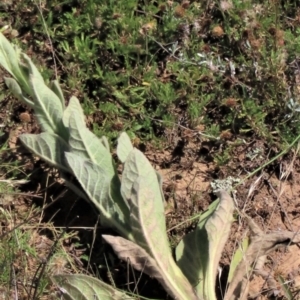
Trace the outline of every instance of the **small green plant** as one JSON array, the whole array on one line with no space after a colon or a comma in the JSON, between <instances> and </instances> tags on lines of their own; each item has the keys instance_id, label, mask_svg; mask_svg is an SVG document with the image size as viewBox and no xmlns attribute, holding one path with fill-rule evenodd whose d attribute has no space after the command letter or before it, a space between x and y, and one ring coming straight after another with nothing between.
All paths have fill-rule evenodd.
<instances>
[{"instance_id":1,"label":"small green plant","mask_svg":"<svg viewBox=\"0 0 300 300\"><path fill-rule=\"evenodd\" d=\"M120 236L103 235L103 239L110 244L120 259L129 260L133 267L157 279L173 298L183 300L216 299L215 290L216 275L221 254L229 235L234 207L233 200L225 189L217 191L220 200L215 202L200 217L196 229L185 236L176 248L176 261L173 257L167 235L164 210L164 198L162 190L162 178L153 168L143 153L133 147L127 134L123 132L118 139L117 154L119 161L124 165L121 180L118 175L116 166L111 154L108 141L105 137L98 138L86 127L84 113L77 98L72 96L66 108L63 94L57 81L53 81L48 87L29 57L10 44L4 36L0 34L0 63L13 78L5 78L5 82L14 95L33 109L43 132L37 135L31 134L23 134L19 138L29 150L61 171L61 175L73 189L95 204L99 212L102 225L117 231ZM97 279L83 275L68 275L58 274L51 278L59 287L64 299L133 299L135 298ZM239 287L248 268L238 265L231 279L225 299L232 299L233 293L237 300L242 292ZM249 261L257 255L261 257L263 252L274 248L273 244L264 246L257 242L254 246L250 244L249 248L252 252L248 255ZM71 183L71 176L76 177L82 189ZM295 239L289 235L290 242ZM260 248L255 247L258 243Z\"/></svg>"}]
</instances>

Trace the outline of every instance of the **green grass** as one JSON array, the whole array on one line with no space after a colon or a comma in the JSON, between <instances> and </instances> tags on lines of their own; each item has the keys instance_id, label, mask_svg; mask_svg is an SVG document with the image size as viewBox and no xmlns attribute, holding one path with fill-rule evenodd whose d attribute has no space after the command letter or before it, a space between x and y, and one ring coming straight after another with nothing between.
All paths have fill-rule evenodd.
<instances>
[{"instance_id":1,"label":"green grass","mask_svg":"<svg viewBox=\"0 0 300 300\"><path fill-rule=\"evenodd\" d=\"M297 105L298 91L295 84L296 53L300 50L297 23L297 12L293 3L282 6L276 0L265 6L258 1L233 1L231 9L223 10L217 6L209 10L206 5L197 3L178 5L159 4L154 1L85 1L81 3L74 1L53 1L41 8L44 20L35 6L25 10L29 2L25 1L16 6L16 22L12 25L25 37L26 45L21 37L15 38L24 48L32 47L44 65L43 70L49 78L54 76L52 55L49 39L51 39L56 60L57 72L68 94L78 94L82 100L86 114L91 117L92 128L99 135L105 134L114 139L122 129L128 131L132 137L137 136L143 139L164 138L164 128L171 127L175 122L196 130L200 125L205 127L205 133L220 138L224 132L233 139L243 136L248 137L254 135L272 144L284 146L299 134L299 113L289 104L292 98ZM152 119L167 121L160 124Z\"/></svg>"},{"instance_id":2,"label":"green grass","mask_svg":"<svg viewBox=\"0 0 300 300\"><path fill-rule=\"evenodd\" d=\"M2 144L0 151L0 265L0 296L4 299L12 299L16 297L23 297L27 299L41 299L42 296L53 294L50 288L50 283L49 276L67 270L76 270L74 260L67 252L64 245L64 241L75 237L74 232L62 233L53 227L52 223L41 224L44 214L43 208L38 207L34 204L33 199L37 199L42 197L32 193L26 193L22 192L22 185L28 183L31 174L28 171L28 166L16 158L15 149L10 149L8 140ZM4 135L1 140L6 140Z\"/></svg>"},{"instance_id":3,"label":"green grass","mask_svg":"<svg viewBox=\"0 0 300 300\"><path fill-rule=\"evenodd\" d=\"M76 268L74 260L66 250L64 246L64 241L73 238L75 233L61 234L49 223L45 226L39 225L39 218L42 217L42 210L33 207L28 211L27 206L18 207L18 210L14 209L11 203L7 203L4 206L1 200L0 219L1 226L0 261L0 295L3 295L4 299L11 299L15 295L29 299L41 299L46 296L54 295L54 290L51 289L51 284L49 276L65 272L76 272ZM53 235L53 239L59 241L54 243L49 237L49 231ZM12 203L20 205L21 201L16 202L16 198ZM48 235L44 234L48 231Z\"/></svg>"}]
</instances>

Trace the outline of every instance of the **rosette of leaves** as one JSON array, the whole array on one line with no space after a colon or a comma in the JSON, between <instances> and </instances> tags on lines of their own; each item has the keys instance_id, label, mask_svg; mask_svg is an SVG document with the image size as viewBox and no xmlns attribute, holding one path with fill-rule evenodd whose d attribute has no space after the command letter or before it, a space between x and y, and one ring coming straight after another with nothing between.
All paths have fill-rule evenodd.
<instances>
[{"instance_id":1,"label":"rosette of leaves","mask_svg":"<svg viewBox=\"0 0 300 300\"><path fill-rule=\"evenodd\" d=\"M48 87L29 57L10 44L0 32L0 64L13 77L5 78L6 84L14 95L33 109L42 130L41 134L23 134L19 138L27 148L46 162L60 170L63 177L68 180L70 175L75 176L81 187L70 185L76 191L83 191L82 195L95 204L99 212L102 225L115 229L120 236L103 235L103 239L110 244L120 259L129 260L133 267L157 279L173 298L183 300L216 299L215 290L216 274L222 251L229 234L234 206L232 199L227 192L220 190L219 195L220 202L214 202L205 213L200 216L198 225L194 231L186 235L176 248L176 259L173 258L167 235L164 210L164 201L161 185L161 178L141 151L133 147L127 133L122 133L118 140L117 153L119 160L123 165L122 179L118 177L107 139L95 136L86 126L83 111L77 98L72 96L67 107L58 81L53 81ZM51 278L58 286L64 299L135 299L123 292L97 279L84 275L56 275Z\"/></svg>"},{"instance_id":2,"label":"rosette of leaves","mask_svg":"<svg viewBox=\"0 0 300 300\"><path fill-rule=\"evenodd\" d=\"M33 109L43 132L37 135L25 134L20 137L24 145L36 155L60 170L63 175L70 174L75 176L89 200L93 202L99 210L102 224L113 228L119 232L120 236L103 235L104 240L110 244L121 259L129 259L134 267L158 279L172 297L179 299L200 299L205 298L214 299L214 289L217 265L224 242L228 233L233 207L232 201L226 195L217 212L213 208L203 215L195 232L186 236L176 249L177 265L172 256L166 232L164 212L164 202L161 186L160 178L144 155L138 150L132 147L129 137L124 133L119 137L117 152L119 160L125 165L121 180L118 178L106 137L99 139L86 127L83 111L76 96L71 98L67 107L58 82L54 80L48 87L29 57L10 44L1 33L0 38L0 63L12 77L4 80L14 95ZM118 299L123 299L124 293L117 291L98 280L82 275L59 275L52 278L65 292L66 297L88 299ZM217 229L222 228L224 233Z\"/></svg>"}]
</instances>

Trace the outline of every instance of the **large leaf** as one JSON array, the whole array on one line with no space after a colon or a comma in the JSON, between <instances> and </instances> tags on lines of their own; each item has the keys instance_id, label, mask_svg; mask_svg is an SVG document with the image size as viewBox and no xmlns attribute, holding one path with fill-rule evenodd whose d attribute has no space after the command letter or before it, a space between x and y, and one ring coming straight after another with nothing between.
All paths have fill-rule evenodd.
<instances>
[{"instance_id":1,"label":"large leaf","mask_svg":"<svg viewBox=\"0 0 300 300\"><path fill-rule=\"evenodd\" d=\"M18 100L23 101L23 102L31 107L35 106L34 105L34 102L26 97L26 96L23 92L20 86L15 79L11 78L6 78L5 76L5 82L7 86L12 93Z\"/></svg>"},{"instance_id":2,"label":"large leaf","mask_svg":"<svg viewBox=\"0 0 300 300\"><path fill-rule=\"evenodd\" d=\"M106 235L102 235L105 241L110 244L119 258L125 261L129 261L132 266L137 270L141 271L146 274L157 279L168 293L175 299L182 299L178 298L178 294L174 293L173 287L165 277L164 274L159 267L157 263L143 248L136 244L132 242L121 237ZM194 300L193 295L193 291L189 298Z\"/></svg>"},{"instance_id":3,"label":"large leaf","mask_svg":"<svg viewBox=\"0 0 300 300\"><path fill-rule=\"evenodd\" d=\"M58 81L56 80L54 80L50 82L50 86L49 87L57 96L60 100L64 111L65 109L65 101L62 90L60 86Z\"/></svg>"},{"instance_id":4,"label":"large leaf","mask_svg":"<svg viewBox=\"0 0 300 300\"><path fill-rule=\"evenodd\" d=\"M124 163L126 160L128 156L133 149L133 147L130 139L128 135L124 132L123 132L118 139L117 152L118 157L121 162Z\"/></svg>"},{"instance_id":5,"label":"large leaf","mask_svg":"<svg viewBox=\"0 0 300 300\"><path fill-rule=\"evenodd\" d=\"M19 59L19 55L16 52L14 48L1 32L0 34L0 62L1 66L5 68L7 72L9 72L13 77L14 75L14 71L19 68L18 63Z\"/></svg>"},{"instance_id":6,"label":"large leaf","mask_svg":"<svg viewBox=\"0 0 300 300\"><path fill-rule=\"evenodd\" d=\"M221 254L229 235L232 220L232 216L234 208L234 204L232 199L226 191L220 191L219 194L220 202L216 208L215 203L205 214L201 215L200 221L194 232L186 235L176 248L176 253L177 263L192 285L196 287L197 295L205 299L216 300L215 291L215 282L217 269Z\"/></svg>"},{"instance_id":7,"label":"large leaf","mask_svg":"<svg viewBox=\"0 0 300 300\"><path fill-rule=\"evenodd\" d=\"M144 224L143 223L141 212L146 212L147 221L153 220L149 218L150 213L155 222L155 226L156 230L152 233L161 237L161 233L167 240L164 212L164 205L161 197L160 186L158 182L156 173L147 159L138 149L134 148L127 156L124 166L124 168L122 176L121 191L123 198L127 200L130 206L131 216L131 225L136 241L151 254L151 250L146 248L149 246L144 235L147 235L147 228L143 228ZM142 199L146 203L139 204Z\"/></svg>"},{"instance_id":8,"label":"large leaf","mask_svg":"<svg viewBox=\"0 0 300 300\"><path fill-rule=\"evenodd\" d=\"M66 128L69 128L70 118L73 113L76 113L76 117L79 119L77 121L78 125L85 127L86 126L85 121L85 116L81 106L78 99L74 96L72 96L69 101L69 103L67 107L64 111L63 116L63 123Z\"/></svg>"},{"instance_id":9,"label":"large leaf","mask_svg":"<svg viewBox=\"0 0 300 300\"><path fill-rule=\"evenodd\" d=\"M81 115L74 110L71 114L69 118L69 143L71 150L71 152L83 158L86 158L90 160L95 164L99 165L106 173L111 179L115 174L115 169L113 163L111 154L107 148L103 144L99 138L89 130L86 126L82 124Z\"/></svg>"},{"instance_id":10,"label":"large leaf","mask_svg":"<svg viewBox=\"0 0 300 300\"><path fill-rule=\"evenodd\" d=\"M160 187L156 173L147 159L139 150L133 149L128 156L125 163L122 179L122 192L124 197L129 200L132 232L136 243L144 249L156 263L164 282L172 292L172 295L179 299L197 299L190 284L175 263L172 256L166 232L165 218L164 213L164 204L161 197Z\"/></svg>"},{"instance_id":11,"label":"large leaf","mask_svg":"<svg viewBox=\"0 0 300 300\"><path fill-rule=\"evenodd\" d=\"M27 94L29 92L29 88L28 84L27 79L22 72L19 64L20 62L20 50L10 44L10 43L1 32L0 35L0 65L5 68L7 72L9 72L19 83L22 87L23 89L24 87Z\"/></svg>"},{"instance_id":12,"label":"large leaf","mask_svg":"<svg viewBox=\"0 0 300 300\"><path fill-rule=\"evenodd\" d=\"M64 153L68 150L68 146L64 140L57 135L49 132L45 132L38 135L32 134L24 134L19 137L21 141L28 149L41 158L50 164L54 166L59 169L66 170L64 171L70 172L70 170L65 163L64 158Z\"/></svg>"},{"instance_id":13,"label":"large leaf","mask_svg":"<svg viewBox=\"0 0 300 300\"><path fill-rule=\"evenodd\" d=\"M60 135L64 134L64 127L62 126L63 106L60 99L51 89L47 87L41 75L28 56L22 53L22 57L26 65L28 72L30 87L33 93L32 95L34 99L34 106L33 108L38 119L40 125L44 131L56 133Z\"/></svg>"},{"instance_id":14,"label":"large leaf","mask_svg":"<svg viewBox=\"0 0 300 300\"><path fill-rule=\"evenodd\" d=\"M44 131L46 131L60 135L66 134L61 121L63 113L64 105L61 100L51 89L47 87L40 73L26 54L22 53L18 49L11 46L5 37L0 32L0 63L15 79L5 79L8 86L16 96L34 109L39 123ZM25 94L33 97L34 101L29 100L25 96Z\"/></svg>"},{"instance_id":15,"label":"large leaf","mask_svg":"<svg viewBox=\"0 0 300 300\"><path fill-rule=\"evenodd\" d=\"M108 225L118 230L119 233L126 237L131 238L130 231L131 233L129 222L129 209L122 197L116 188L111 186L119 179L115 179L116 175L107 174L106 170L97 164L94 163L87 159L81 157L72 153L65 153L67 162L75 176L90 199L98 209L101 215L101 221L103 225Z\"/></svg>"},{"instance_id":16,"label":"large leaf","mask_svg":"<svg viewBox=\"0 0 300 300\"><path fill-rule=\"evenodd\" d=\"M32 63L31 59L24 53L19 50L16 50L21 53L20 54L19 66L22 72L26 79L26 81L30 80L30 75L32 75L39 81L40 81L44 82L43 78L41 74L38 70L36 66ZM30 92L29 94L32 96L34 95ZM30 87L30 82L29 85Z\"/></svg>"},{"instance_id":17,"label":"large leaf","mask_svg":"<svg viewBox=\"0 0 300 300\"><path fill-rule=\"evenodd\" d=\"M124 163L126 163L125 162L133 148L131 141L128 135L124 132L123 132L118 139L117 152L118 157L121 162ZM156 173L157 177L160 187L161 195L163 201L164 199L164 197L162 189L162 177L157 171Z\"/></svg>"},{"instance_id":18,"label":"large leaf","mask_svg":"<svg viewBox=\"0 0 300 300\"><path fill-rule=\"evenodd\" d=\"M199 282L199 276L205 277L205 270L207 267L209 256L208 242L208 238L207 233L204 226L209 217L213 214L216 208L218 203L214 202L209 206L208 210L201 214L198 226L195 230L185 236L180 242L176 248L176 258L178 266L179 266L192 285L192 286L196 287Z\"/></svg>"},{"instance_id":19,"label":"large leaf","mask_svg":"<svg viewBox=\"0 0 300 300\"><path fill-rule=\"evenodd\" d=\"M150 184L153 189L152 191L157 198L161 198L160 187L157 181L157 176L155 171L152 167L150 163L144 155L138 149L134 148L128 155L124 165L124 170L122 175L122 179L121 192L125 199L130 200L132 191L133 184L136 182L139 177L147 177ZM157 207L163 214L164 210L163 203L161 200Z\"/></svg>"},{"instance_id":20,"label":"large leaf","mask_svg":"<svg viewBox=\"0 0 300 300\"><path fill-rule=\"evenodd\" d=\"M63 299L68 300L130 300L135 298L131 297L107 284L93 277L81 274L74 275L56 275L51 278L54 283L58 286L61 292Z\"/></svg>"}]
</instances>

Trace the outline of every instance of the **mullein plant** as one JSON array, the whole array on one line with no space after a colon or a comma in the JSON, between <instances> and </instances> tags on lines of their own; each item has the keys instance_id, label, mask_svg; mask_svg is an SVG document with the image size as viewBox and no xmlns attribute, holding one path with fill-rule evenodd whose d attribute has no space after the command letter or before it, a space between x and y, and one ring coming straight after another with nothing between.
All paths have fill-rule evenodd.
<instances>
[{"instance_id":1,"label":"mullein plant","mask_svg":"<svg viewBox=\"0 0 300 300\"><path fill-rule=\"evenodd\" d=\"M164 198L162 190L162 178L154 169L142 152L132 146L130 139L126 133L122 133L118 139L117 156L123 167L122 179L118 176L116 165L111 154L107 137L98 138L86 127L84 113L77 98L72 96L67 106L61 88L56 80L46 85L40 73L29 57L14 46L0 33L0 65L12 76L4 79L6 84L15 97L33 109L42 131L40 134L24 134L19 137L21 141L32 153L59 170L62 177L70 188L81 193L82 197L94 203L99 213L102 226L114 229L119 234L115 236L103 234L103 238L113 249L119 258L130 262L133 267L157 279L172 298L183 300L216 299L215 288L218 266L222 251L228 238L233 218L234 203L227 191L222 189L217 192L219 200L214 202L199 218L198 225L194 231L186 235L177 246L174 259L168 242L164 210ZM135 299L135 297L90 276L78 274L74 275L59 274L52 277L52 281L57 285L63 299L99 299L103 300L128 299ZM227 290L231 293L224 296L225 299L241 299L241 288L244 276L251 268L240 269L237 265L232 271L231 285ZM72 184L71 179L74 175L81 187ZM240 278L234 277L236 272Z\"/></svg>"}]
</instances>

